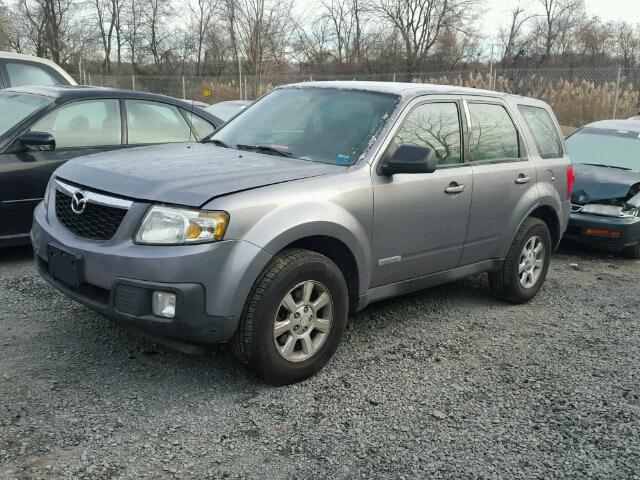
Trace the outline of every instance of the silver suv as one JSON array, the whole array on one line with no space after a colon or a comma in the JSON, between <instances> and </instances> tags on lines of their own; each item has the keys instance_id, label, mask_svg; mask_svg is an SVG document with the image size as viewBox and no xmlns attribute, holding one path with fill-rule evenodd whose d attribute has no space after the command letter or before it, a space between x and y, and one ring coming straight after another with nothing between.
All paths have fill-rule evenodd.
<instances>
[{"instance_id":1,"label":"silver suv","mask_svg":"<svg viewBox=\"0 0 640 480\"><path fill-rule=\"evenodd\" d=\"M285 384L305 379L323 367L336 350L350 313L364 308L370 303L487 271L491 288L499 298L518 304L534 297L544 282L551 255L567 226L573 175L553 111L542 101L479 90L418 84L330 82L286 86L269 93L202 143L143 147L89 156L66 163L55 172L43 202L37 208L31 235L39 270L46 280L63 293L115 321L183 351L199 351L208 343L229 341L238 358L270 383Z\"/></svg>"}]
</instances>

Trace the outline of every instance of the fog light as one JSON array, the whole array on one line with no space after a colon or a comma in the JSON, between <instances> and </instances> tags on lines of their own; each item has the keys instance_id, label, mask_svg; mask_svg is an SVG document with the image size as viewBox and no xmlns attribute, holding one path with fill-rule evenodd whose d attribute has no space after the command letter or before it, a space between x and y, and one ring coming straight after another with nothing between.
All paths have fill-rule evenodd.
<instances>
[{"instance_id":1,"label":"fog light","mask_svg":"<svg viewBox=\"0 0 640 480\"><path fill-rule=\"evenodd\" d=\"M174 293L159 291L154 291L152 297L152 309L154 315L165 318L172 318L175 316L176 304L176 294Z\"/></svg>"}]
</instances>

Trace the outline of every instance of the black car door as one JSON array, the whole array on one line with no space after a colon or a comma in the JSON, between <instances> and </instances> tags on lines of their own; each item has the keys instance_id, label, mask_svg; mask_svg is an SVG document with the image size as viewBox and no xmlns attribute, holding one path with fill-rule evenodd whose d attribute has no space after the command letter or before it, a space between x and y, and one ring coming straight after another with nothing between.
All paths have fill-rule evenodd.
<instances>
[{"instance_id":1,"label":"black car door","mask_svg":"<svg viewBox=\"0 0 640 480\"><path fill-rule=\"evenodd\" d=\"M173 105L144 99L127 99L125 103L128 132L127 141L129 146L151 145L161 143L172 143L198 141L210 135L215 129L215 125L195 114Z\"/></svg>"},{"instance_id":2,"label":"black car door","mask_svg":"<svg viewBox=\"0 0 640 480\"><path fill-rule=\"evenodd\" d=\"M33 211L36 205L42 200L49 178L55 169L69 159L98 152L122 148L123 134L119 99L88 99L65 104L48 113L27 130L33 132L44 132L52 134L56 141L56 149L49 151L33 151L20 147L19 140L8 149L10 153L0 154L0 237L4 243L11 238L18 240L27 235L31 227Z\"/></svg>"}]
</instances>

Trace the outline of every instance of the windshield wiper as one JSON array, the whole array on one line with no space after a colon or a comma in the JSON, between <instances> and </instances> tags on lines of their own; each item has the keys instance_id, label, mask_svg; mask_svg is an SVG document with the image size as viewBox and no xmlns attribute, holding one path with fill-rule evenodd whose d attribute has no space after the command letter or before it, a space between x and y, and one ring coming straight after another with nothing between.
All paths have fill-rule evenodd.
<instances>
[{"instance_id":1,"label":"windshield wiper","mask_svg":"<svg viewBox=\"0 0 640 480\"><path fill-rule=\"evenodd\" d=\"M583 163L583 165L598 166L612 168L624 170L628 171L632 169L630 168L624 167L606 164L588 163Z\"/></svg>"},{"instance_id":2,"label":"windshield wiper","mask_svg":"<svg viewBox=\"0 0 640 480\"><path fill-rule=\"evenodd\" d=\"M294 158L293 154L289 152L283 151L271 146L265 145L250 145L238 144L235 148L242 150L255 151L255 152L268 154L281 156L289 158Z\"/></svg>"},{"instance_id":3,"label":"windshield wiper","mask_svg":"<svg viewBox=\"0 0 640 480\"><path fill-rule=\"evenodd\" d=\"M205 142L207 143L211 143L224 148L231 148L226 143L220 140L216 139L210 139Z\"/></svg>"}]
</instances>

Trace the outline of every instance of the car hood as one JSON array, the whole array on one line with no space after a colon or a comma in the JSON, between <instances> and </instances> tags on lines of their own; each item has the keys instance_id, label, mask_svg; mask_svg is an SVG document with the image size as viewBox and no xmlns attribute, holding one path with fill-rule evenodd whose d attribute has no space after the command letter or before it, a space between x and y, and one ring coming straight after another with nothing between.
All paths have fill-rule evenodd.
<instances>
[{"instance_id":1,"label":"car hood","mask_svg":"<svg viewBox=\"0 0 640 480\"><path fill-rule=\"evenodd\" d=\"M284 182L339 172L345 167L218 147L211 144L185 143L126 149L81 157L67 162L56 171L55 176L73 183L93 189L135 199L197 207L202 206L213 198L231 193Z\"/></svg>"},{"instance_id":2,"label":"car hood","mask_svg":"<svg viewBox=\"0 0 640 480\"><path fill-rule=\"evenodd\" d=\"M624 199L629 195L631 188L635 185L640 183L640 173L613 168L578 164L573 164L575 175L575 180L572 198L572 202L578 204L585 204L603 200L618 199Z\"/></svg>"}]
</instances>

